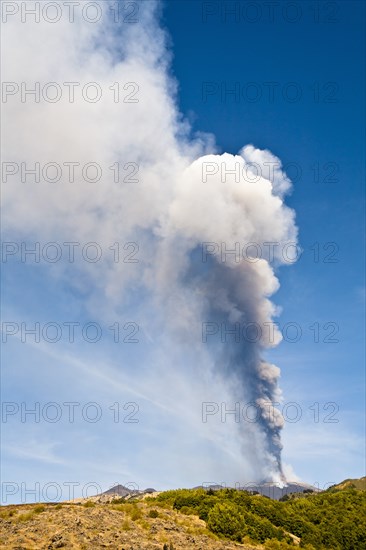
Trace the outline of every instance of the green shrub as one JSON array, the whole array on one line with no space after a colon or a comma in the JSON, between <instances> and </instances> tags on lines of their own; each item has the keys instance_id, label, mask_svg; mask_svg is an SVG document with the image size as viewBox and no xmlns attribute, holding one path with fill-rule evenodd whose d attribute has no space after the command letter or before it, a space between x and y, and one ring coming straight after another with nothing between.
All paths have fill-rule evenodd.
<instances>
[{"instance_id":1,"label":"green shrub","mask_svg":"<svg viewBox=\"0 0 366 550\"><path fill-rule=\"evenodd\" d=\"M207 526L212 532L218 535L224 536L233 540L240 542L244 536L248 532L244 517L237 505L228 502L226 503L217 503L210 511L208 515Z\"/></svg>"},{"instance_id":2,"label":"green shrub","mask_svg":"<svg viewBox=\"0 0 366 550\"><path fill-rule=\"evenodd\" d=\"M33 519L35 514L33 512L29 512L27 513L21 514L17 516L17 521L19 522L28 521L31 519Z\"/></svg>"},{"instance_id":3,"label":"green shrub","mask_svg":"<svg viewBox=\"0 0 366 550\"><path fill-rule=\"evenodd\" d=\"M366 547L366 491L352 488L344 490L330 490L319 493L306 492L282 497L281 502L265 498L259 495L251 495L245 491L226 489L215 491L205 491L204 489L167 491L150 500L149 504L165 508L173 508L184 513L194 513L207 522L208 529L213 533L237 541L244 538L264 543L271 548L288 548L294 546L288 532L301 538L301 548L309 550L353 550Z\"/></svg>"},{"instance_id":4,"label":"green shrub","mask_svg":"<svg viewBox=\"0 0 366 550\"><path fill-rule=\"evenodd\" d=\"M151 518L155 518L159 517L159 514L157 510L153 509L149 511L148 516Z\"/></svg>"},{"instance_id":5,"label":"green shrub","mask_svg":"<svg viewBox=\"0 0 366 550\"><path fill-rule=\"evenodd\" d=\"M132 507L126 512L130 515L132 521L135 521L142 518L143 516L141 509L134 505L130 506Z\"/></svg>"},{"instance_id":6,"label":"green shrub","mask_svg":"<svg viewBox=\"0 0 366 550\"><path fill-rule=\"evenodd\" d=\"M127 531L131 529L131 527L130 522L126 519L122 524L122 530Z\"/></svg>"},{"instance_id":7,"label":"green shrub","mask_svg":"<svg viewBox=\"0 0 366 550\"><path fill-rule=\"evenodd\" d=\"M197 510L191 507L185 506L183 506L180 510L180 512L186 515L194 515L198 513Z\"/></svg>"},{"instance_id":8,"label":"green shrub","mask_svg":"<svg viewBox=\"0 0 366 550\"><path fill-rule=\"evenodd\" d=\"M43 505L38 505L33 509L34 513L38 514L44 512L45 510L45 506Z\"/></svg>"},{"instance_id":9,"label":"green shrub","mask_svg":"<svg viewBox=\"0 0 366 550\"><path fill-rule=\"evenodd\" d=\"M12 510L5 510L0 512L0 518L5 519L11 517L17 513L18 512L14 509L10 509Z\"/></svg>"},{"instance_id":10,"label":"green shrub","mask_svg":"<svg viewBox=\"0 0 366 550\"><path fill-rule=\"evenodd\" d=\"M96 506L95 502L91 501L88 501L82 505L86 508L91 508Z\"/></svg>"}]
</instances>

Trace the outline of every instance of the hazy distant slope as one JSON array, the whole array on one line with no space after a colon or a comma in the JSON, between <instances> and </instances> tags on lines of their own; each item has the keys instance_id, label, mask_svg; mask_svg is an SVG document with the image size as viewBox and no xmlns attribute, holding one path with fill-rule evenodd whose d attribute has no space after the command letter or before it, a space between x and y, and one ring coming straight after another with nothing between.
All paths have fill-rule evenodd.
<instances>
[{"instance_id":1,"label":"hazy distant slope","mask_svg":"<svg viewBox=\"0 0 366 550\"><path fill-rule=\"evenodd\" d=\"M362 477L362 478L351 479L347 479L341 482L330 487L328 490L329 491L345 490L349 489L366 490L366 477Z\"/></svg>"}]
</instances>

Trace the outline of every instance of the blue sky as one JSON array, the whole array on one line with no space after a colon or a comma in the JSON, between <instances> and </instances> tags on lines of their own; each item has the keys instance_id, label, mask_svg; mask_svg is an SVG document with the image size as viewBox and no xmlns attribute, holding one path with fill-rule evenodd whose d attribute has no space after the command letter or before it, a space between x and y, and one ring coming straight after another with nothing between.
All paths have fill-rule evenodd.
<instances>
[{"instance_id":1,"label":"blue sky","mask_svg":"<svg viewBox=\"0 0 366 550\"><path fill-rule=\"evenodd\" d=\"M49 26L39 28L59 58L56 68L25 25L14 28L20 54L19 73L10 65L12 41L8 35L9 80L23 79L32 82L31 63L37 67L38 80L107 79L136 79L142 90L141 111L115 105L102 111L84 111L84 103L59 111L59 105L46 105L45 112L9 101L9 109L17 107L19 117L11 111L14 133L9 129L8 159L77 160L81 162L104 159L112 165L110 152L115 150L125 162L137 160L130 151L141 151L141 157L162 159L149 173L152 188L128 188L122 197L92 184L77 190L62 181L59 187L14 186L8 190L6 242L99 242L103 251L103 260L93 265L78 258L76 264L22 261L16 254L3 264L3 321L17 323L79 323L78 328L95 321L104 335L94 344L85 340L77 327L75 341L70 343L65 329L59 342L35 341L30 335L23 344L20 331L3 344L2 400L20 407L3 422L3 502L23 500L27 489L37 488L28 498L37 500L48 483L57 483L67 499L67 482L76 482L75 497L91 482L105 489L116 483L163 488L197 485L206 481L253 482L251 464L242 453L233 424L201 423L201 401L231 402L230 391L208 376L206 350L174 339L176 318L164 325L164 308L159 309L148 291L150 279L166 266L154 247L154 223L172 198L158 186L160 179L169 187L171 174L181 169L181 158L170 138L172 105L163 70L150 70L149 60L160 47L158 27L152 25L154 48L143 50L143 69L139 64L140 44L132 33L137 64L116 74L101 67L92 50L84 72L58 47L66 38L79 49L77 26L58 26L50 39ZM246 2L208 2L175 0L163 3L162 26L169 34L170 74L176 80L178 110L192 123L191 137L203 132L214 135L218 152L236 154L247 144L270 151L280 159L294 185L285 203L295 210L302 255L296 264L279 267L276 273L281 285L271 300L282 310L276 321L288 334L277 348L266 350L266 359L280 367L285 412L289 412L283 433L283 459L301 480L321 486L364 474L364 318L365 296L364 263L364 21L364 2L280 2L271 17L266 2L251 2L256 12L245 11ZM115 242L137 241L140 245L139 264L113 264L110 247ZM29 416L22 422L21 407L56 402L61 409L60 422ZM139 325L138 343L113 342L112 324L119 321L123 340L130 332L129 321ZM103 414L98 422L87 420L81 408L92 401ZM124 27L118 43L121 58L129 51ZM68 402L78 403L75 422L69 422ZM292 422L293 402L302 415L298 422ZM224 13L229 5L237 9L236 16ZM236 87L237 98L224 93ZM184 317L184 294L178 312ZM136 217L138 228L127 224ZM293 330L302 332L296 342ZM116 402L120 416L116 422Z\"/></svg>"},{"instance_id":2,"label":"blue sky","mask_svg":"<svg viewBox=\"0 0 366 550\"><path fill-rule=\"evenodd\" d=\"M171 34L174 54L173 71L179 83L179 103L184 114L190 116L195 130L213 133L221 150L235 153L246 143L269 149L286 164L295 163L287 172L295 178L292 194L286 202L295 209L303 255L295 265L280 269L281 287L273 300L283 308L279 326L295 321L301 328L304 336L296 343L284 342L270 355L282 369L281 385L288 401L298 401L307 408L317 401L321 406L330 401L339 404L338 424L327 424L333 440L349 429L359 438L364 434L364 397L365 393L364 366L364 169L365 164L364 103L364 24L365 6L363 2L296 2L299 11L286 11L287 2L279 2L271 20L266 3L256 2L257 11L241 11L225 17L226 5L236 10L246 2L175 2L166 3L165 22ZM299 452L294 460L296 471L303 471L306 478L316 480L321 470L323 479L334 453L312 459ZM320 328L320 343L314 343L314 333L309 327L316 322L323 326L329 321L339 326L338 343L324 343L333 327ZM362 445L354 457L354 464L347 476L363 475L364 463ZM221 86L234 90L238 82L242 97L220 96ZM202 93L206 82L214 83L220 88L203 101ZM292 103L284 100L287 89L291 99L296 97L295 91L302 94L299 100ZM270 82L276 83L273 96L269 96ZM247 101L255 96L259 95L258 101ZM340 466L339 476L346 475Z\"/></svg>"}]
</instances>

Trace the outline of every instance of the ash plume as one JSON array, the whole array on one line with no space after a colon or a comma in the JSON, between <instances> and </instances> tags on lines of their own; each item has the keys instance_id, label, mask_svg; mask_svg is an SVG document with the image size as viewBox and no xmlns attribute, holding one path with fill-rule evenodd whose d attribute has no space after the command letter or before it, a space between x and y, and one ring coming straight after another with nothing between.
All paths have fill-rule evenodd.
<instances>
[{"instance_id":1,"label":"ash plume","mask_svg":"<svg viewBox=\"0 0 366 550\"><path fill-rule=\"evenodd\" d=\"M82 165L93 160L103 167L103 180L96 182L68 181L66 169L58 182L26 184L13 176L4 187L4 225L8 234L24 240L96 242L106 252L114 242L139 242L139 262L131 266L108 259L97 264L77 261L71 267L61 262L54 265L52 274L84 297L83 308L106 326L126 312L146 327L148 345L141 345L142 364L153 365L143 376L129 370L125 376L150 403L172 413L163 419L173 434L180 428L184 437L202 445L202 455L210 466L202 465L202 471L221 472L222 459L210 459L211 444L221 450L227 446L228 472L237 467L236 475L243 473L247 480L262 479L283 480L280 433L284 420L272 405L282 398L278 387L279 369L264 360L264 350L280 342L281 336L275 328L271 336L266 329L278 312L269 297L280 287L274 270L288 262L283 255L283 244L296 241L297 233L293 211L284 204L284 197L291 187L278 158L249 144L237 154L216 154L213 136L193 134L177 108L175 81L170 77L168 40L159 23L159 2L139 2L139 20L133 25L115 25L107 9L109 2L100 2L104 17L92 26L76 16L74 23L62 20L54 26L46 22L23 24L19 18L11 17L4 31L4 80L18 82L61 82L99 82L104 94L98 103L58 101L20 102L14 93L4 105L4 132L7 136L3 159L19 164L78 162ZM256 423L241 422L238 428L242 454L239 458L235 444L236 426L216 425L208 435L199 416L200 402L212 398L255 402L259 415ZM231 324L255 323L262 331L256 342L229 340L204 346L201 337L204 322ZM110 167L118 160L139 163L139 183L116 184ZM116 81L138 83L139 102L115 104L110 88ZM252 242L262 251L260 259L228 256L223 261L221 249L234 250L238 243L240 248ZM162 435L166 457L170 451L175 465L180 443L173 435L170 442ZM117 358L109 390L112 396L123 374ZM151 412L151 430L160 431L161 417ZM212 243L206 258L202 259L204 243Z\"/></svg>"},{"instance_id":2,"label":"ash plume","mask_svg":"<svg viewBox=\"0 0 366 550\"><path fill-rule=\"evenodd\" d=\"M281 165L280 160L269 153L247 145L237 156L228 154L204 156L192 163L179 178L176 195L171 205L164 235L170 246L165 245L159 259L165 273L159 274L164 288L171 288L171 283L176 280L174 293L184 297L191 313L184 328L180 322L179 331L186 330L208 320L225 329L236 326L239 332L236 337L225 338L219 349L211 350L214 369L231 387L232 395L239 400L252 403L257 410L256 420L257 428L264 435L265 477L281 482L285 480L281 462L281 442L280 433L284 423L282 415L273 405L281 403L281 392L278 386L280 369L262 359L264 350L279 343L281 337L272 320L277 310L268 298L280 287L271 264L290 263L283 252L286 243L296 243L297 230L294 224L294 213L283 203L283 195L291 188L287 176L278 169ZM248 243L254 243L261 257L252 257L234 254L235 250L243 250ZM222 168L204 182L202 173L208 165ZM246 326L255 326L256 337L244 338L241 329ZM254 162L261 170L261 175L254 183L249 171ZM207 253L204 263L197 252L205 242L211 252ZM270 181L268 165L277 166L276 177ZM248 422L241 422L240 431L245 440ZM176 310L169 313L169 318L177 318L181 309L180 302ZM223 181L223 169L232 175ZM233 178L236 166L241 178ZM269 254L268 242L276 243Z\"/></svg>"}]
</instances>

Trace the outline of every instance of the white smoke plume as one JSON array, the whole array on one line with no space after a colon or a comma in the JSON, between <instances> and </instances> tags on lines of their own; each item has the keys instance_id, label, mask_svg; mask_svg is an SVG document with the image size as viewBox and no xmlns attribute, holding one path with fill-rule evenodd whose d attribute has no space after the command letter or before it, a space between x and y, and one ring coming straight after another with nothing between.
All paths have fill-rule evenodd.
<instances>
[{"instance_id":1,"label":"white smoke plume","mask_svg":"<svg viewBox=\"0 0 366 550\"><path fill-rule=\"evenodd\" d=\"M280 287L273 270L284 262L283 245L297 240L293 212L282 202L291 185L275 155L248 145L236 155L216 153L212 136L192 136L176 105L176 84L169 74L170 55L165 33L159 25L159 4L152 1L139 3L138 22L131 24L114 23L106 1L100 4L104 16L95 24L88 23L76 12L73 24L65 17L53 25L46 21L22 23L17 15L9 17L3 28L3 81L13 83L26 83L28 88L52 82L60 83L63 94L58 102L41 101L20 101L20 92L8 93L3 108L3 160L13 166L57 163L63 167L61 178L53 183L46 181L20 181L20 170L13 176L8 164L3 189L3 212L6 235L23 241L98 242L104 251L116 242L139 242L139 262L131 268L107 258L97 264L78 261L71 267L61 261L56 267L58 277L86 294L87 308L102 321L134 308L150 339L153 351L145 351L145 361L155 365L148 378L171 392L170 406L179 393L188 410L186 423L203 435L200 414L195 416L191 409L202 401L213 401L209 384L222 389L222 401L254 403L259 414L256 423L242 422L232 428L218 423L211 430L210 437L223 447L232 435L239 436L245 478L282 480L280 432L284 421L271 404L280 401L279 368L264 361L263 351L281 341L278 331L266 331L277 311L269 297ZM202 327L209 322L214 326L256 324L261 336L253 342L229 337L226 342L202 343ZM83 181L77 167L75 181L70 182L69 163L98 163L103 169L103 178L95 183ZM111 166L115 163L136 163L139 168L137 182L115 183ZM104 94L97 103L85 101L80 91L84 84L98 82ZM262 253L260 259L221 253L237 248L253 242ZM137 102L115 102L112 86L121 82L121 93L136 98ZM69 102L70 82L76 82L74 103Z\"/></svg>"}]
</instances>

